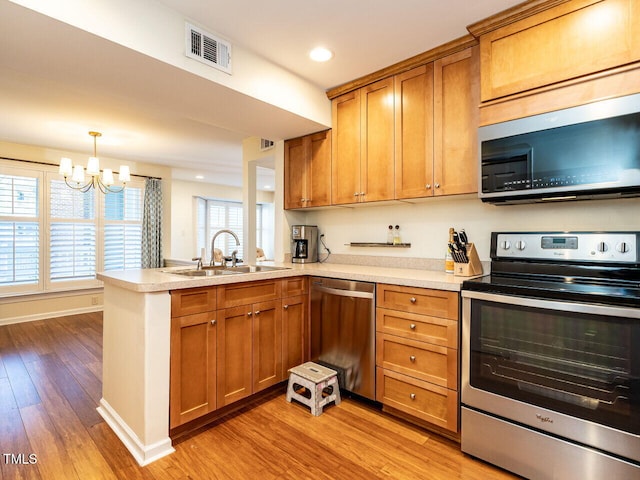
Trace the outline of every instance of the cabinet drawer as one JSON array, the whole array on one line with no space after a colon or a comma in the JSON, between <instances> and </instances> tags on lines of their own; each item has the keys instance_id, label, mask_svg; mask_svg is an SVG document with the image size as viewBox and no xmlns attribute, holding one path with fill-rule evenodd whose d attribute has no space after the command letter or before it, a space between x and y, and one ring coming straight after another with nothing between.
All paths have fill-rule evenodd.
<instances>
[{"instance_id":1,"label":"cabinet drawer","mask_svg":"<svg viewBox=\"0 0 640 480\"><path fill-rule=\"evenodd\" d=\"M284 297L302 295L308 293L308 277L304 276L288 278L282 279L282 296Z\"/></svg>"},{"instance_id":2,"label":"cabinet drawer","mask_svg":"<svg viewBox=\"0 0 640 480\"><path fill-rule=\"evenodd\" d=\"M381 308L376 308L376 331L380 333L384 333L426 342L432 344L450 348L458 348L458 323L457 321Z\"/></svg>"},{"instance_id":3,"label":"cabinet drawer","mask_svg":"<svg viewBox=\"0 0 640 480\"><path fill-rule=\"evenodd\" d=\"M281 296L281 279L268 280L225 285L224 287L218 287L218 294L217 296L218 308L227 308L254 303L279 299Z\"/></svg>"},{"instance_id":4,"label":"cabinet drawer","mask_svg":"<svg viewBox=\"0 0 640 480\"><path fill-rule=\"evenodd\" d=\"M216 287L201 287L197 288L177 290L171 292L171 316L175 317L216 310Z\"/></svg>"},{"instance_id":5,"label":"cabinet drawer","mask_svg":"<svg viewBox=\"0 0 640 480\"><path fill-rule=\"evenodd\" d=\"M377 374L376 400L386 405L446 429L454 432L458 432L458 392L434 385L391 371L378 367Z\"/></svg>"},{"instance_id":6,"label":"cabinet drawer","mask_svg":"<svg viewBox=\"0 0 640 480\"><path fill-rule=\"evenodd\" d=\"M380 333L377 337L376 354L376 364L379 366L451 389L457 390L458 379L457 368L457 350L395 336Z\"/></svg>"},{"instance_id":7,"label":"cabinet drawer","mask_svg":"<svg viewBox=\"0 0 640 480\"><path fill-rule=\"evenodd\" d=\"M401 286L382 284L377 284L376 306L385 308L432 316L454 320L458 320L458 293L456 292Z\"/></svg>"}]
</instances>

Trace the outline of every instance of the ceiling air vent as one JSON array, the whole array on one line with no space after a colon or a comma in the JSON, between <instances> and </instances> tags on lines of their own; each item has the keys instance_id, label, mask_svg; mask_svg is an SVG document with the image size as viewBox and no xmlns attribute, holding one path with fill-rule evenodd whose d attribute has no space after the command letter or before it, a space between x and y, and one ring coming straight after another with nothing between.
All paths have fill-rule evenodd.
<instances>
[{"instance_id":1,"label":"ceiling air vent","mask_svg":"<svg viewBox=\"0 0 640 480\"><path fill-rule=\"evenodd\" d=\"M262 138L260 144L260 149L261 151L265 151L270 149L274 147L274 141Z\"/></svg>"},{"instance_id":2,"label":"ceiling air vent","mask_svg":"<svg viewBox=\"0 0 640 480\"><path fill-rule=\"evenodd\" d=\"M230 74L232 73L231 55L231 44L224 40L188 23L185 24L186 40L186 56L190 57L224 72Z\"/></svg>"}]
</instances>

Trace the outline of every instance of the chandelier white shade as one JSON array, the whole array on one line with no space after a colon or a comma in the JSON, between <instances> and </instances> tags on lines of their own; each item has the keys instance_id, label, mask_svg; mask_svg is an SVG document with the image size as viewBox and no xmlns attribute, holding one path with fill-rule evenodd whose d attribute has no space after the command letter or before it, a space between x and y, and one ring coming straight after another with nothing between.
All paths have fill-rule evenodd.
<instances>
[{"instance_id":1,"label":"chandelier white shade","mask_svg":"<svg viewBox=\"0 0 640 480\"><path fill-rule=\"evenodd\" d=\"M113 170L105 168L101 173L97 155L96 138L102 135L98 132L90 131L89 134L93 137L94 143L94 155L88 159L86 170L82 165L74 165L70 158L64 157L60 159L59 173L64 176L65 183L71 188L85 192L92 188L97 188L103 193L117 193L122 191L126 187L126 183L130 181L130 171L129 166L121 165L119 169L118 179L123 185L119 187L112 186L115 184ZM89 176L88 181L85 176Z\"/></svg>"}]
</instances>

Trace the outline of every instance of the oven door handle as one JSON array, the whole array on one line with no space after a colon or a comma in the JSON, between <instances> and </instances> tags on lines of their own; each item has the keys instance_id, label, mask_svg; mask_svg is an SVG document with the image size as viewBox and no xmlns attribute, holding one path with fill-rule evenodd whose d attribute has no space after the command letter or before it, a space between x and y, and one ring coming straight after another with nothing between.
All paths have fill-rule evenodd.
<instances>
[{"instance_id":1,"label":"oven door handle","mask_svg":"<svg viewBox=\"0 0 640 480\"><path fill-rule=\"evenodd\" d=\"M482 292L463 290L461 294L463 298L483 300L492 302L536 308L540 308L568 312L619 317L625 318L640 319L640 309L588 303L569 302L563 301L542 299L531 297L524 297Z\"/></svg>"}]
</instances>

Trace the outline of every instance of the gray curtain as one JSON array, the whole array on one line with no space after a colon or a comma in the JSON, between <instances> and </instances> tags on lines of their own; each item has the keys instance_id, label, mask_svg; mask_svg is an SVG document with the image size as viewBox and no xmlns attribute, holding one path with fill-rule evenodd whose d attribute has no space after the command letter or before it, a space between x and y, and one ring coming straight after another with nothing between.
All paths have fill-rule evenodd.
<instances>
[{"instance_id":1,"label":"gray curtain","mask_svg":"<svg viewBox=\"0 0 640 480\"><path fill-rule=\"evenodd\" d=\"M158 268L163 266L162 251L162 202L161 179L147 178L145 182L144 208L142 230L142 268Z\"/></svg>"}]
</instances>

